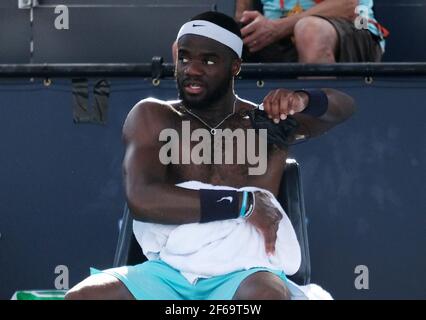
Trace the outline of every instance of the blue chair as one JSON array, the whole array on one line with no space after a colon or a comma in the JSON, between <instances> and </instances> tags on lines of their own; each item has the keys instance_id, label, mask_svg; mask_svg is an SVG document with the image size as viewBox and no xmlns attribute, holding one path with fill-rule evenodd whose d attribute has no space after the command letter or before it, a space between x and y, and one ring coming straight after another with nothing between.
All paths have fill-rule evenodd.
<instances>
[{"instance_id":1,"label":"blue chair","mask_svg":"<svg viewBox=\"0 0 426 320\"><path fill-rule=\"evenodd\" d=\"M299 164L294 159L287 159L286 166L281 182L278 200L283 207L292 223L301 247L301 265L297 273L289 278L298 284L305 285L310 283L310 260L307 230L307 223L305 211L304 200ZM139 264L147 260L143 254L141 249L134 236L132 227L133 223L133 219L126 203L124 210L123 218L114 260L114 267Z\"/></svg>"}]
</instances>

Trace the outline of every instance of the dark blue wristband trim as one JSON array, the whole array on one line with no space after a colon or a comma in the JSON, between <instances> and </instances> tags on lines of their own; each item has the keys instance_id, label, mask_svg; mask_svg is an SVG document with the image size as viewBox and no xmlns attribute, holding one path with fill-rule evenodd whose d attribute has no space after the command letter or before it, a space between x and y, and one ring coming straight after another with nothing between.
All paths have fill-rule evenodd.
<instances>
[{"instance_id":1,"label":"dark blue wristband trim","mask_svg":"<svg viewBox=\"0 0 426 320\"><path fill-rule=\"evenodd\" d=\"M302 92L306 93L309 97L309 101L307 107L300 113L310 115L314 117L320 117L326 113L328 109L328 98L326 94L323 90L317 89L305 89L301 90L297 90L294 92Z\"/></svg>"},{"instance_id":2,"label":"dark blue wristband trim","mask_svg":"<svg viewBox=\"0 0 426 320\"><path fill-rule=\"evenodd\" d=\"M200 222L202 223L221 220L234 219L239 217L239 193L235 190L221 190L199 189L200 199L200 203L201 213Z\"/></svg>"}]
</instances>

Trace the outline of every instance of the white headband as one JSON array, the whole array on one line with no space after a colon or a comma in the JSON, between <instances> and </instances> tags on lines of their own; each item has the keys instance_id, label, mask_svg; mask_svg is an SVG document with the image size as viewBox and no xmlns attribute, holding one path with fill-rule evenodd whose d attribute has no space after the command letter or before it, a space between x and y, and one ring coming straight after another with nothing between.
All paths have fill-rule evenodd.
<instances>
[{"instance_id":1,"label":"white headband","mask_svg":"<svg viewBox=\"0 0 426 320\"><path fill-rule=\"evenodd\" d=\"M182 26L178 34L177 39L178 41L183 35L190 34L204 36L219 42L223 44L231 49L241 58L242 55L243 43L242 39L235 34L211 22L203 20L194 20L186 23Z\"/></svg>"}]
</instances>

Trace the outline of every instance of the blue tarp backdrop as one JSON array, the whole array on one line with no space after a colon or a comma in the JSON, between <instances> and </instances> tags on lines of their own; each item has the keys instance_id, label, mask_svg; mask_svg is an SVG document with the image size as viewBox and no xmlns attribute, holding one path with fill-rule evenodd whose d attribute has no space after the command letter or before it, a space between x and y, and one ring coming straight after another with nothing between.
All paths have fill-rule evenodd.
<instances>
[{"instance_id":1,"label":"blue tarp backdrop","mask_svg":"<svg viewBox=\"0 0 426 320\"><path fill-rule=\"evenodd\" d=\"M424 162L426 153L425 126L426 79L377 79L370 85L359 79L313 81L266 81L264 88L258 88L255 81L237 81L237 92L240 97L259 102L271 88L330 87L342 90L357 99L358 111L354 117L323 136L293 147L291 154L301 165L307 211L312 271L312 282L320 284L338 299L403 298L426 298L426 207L425 192L426 170ZM56 265L66 265L69 271L69 286L73 285L89 274L89 267L107 268L112 265L124 200L121 175L123 152L121 129L127 113L138 100L150 96L165 99L177 98L174 81L162 81L159 87L153 87L150 80L112 79L107 125L73 124L71 81L66 79L56 80L47 88L38 79L33 82L26 80L0 81L0 298L8 300L17 289L54 289ZM369 271L369 289L357 290L355 267L366 265Z\"/></svg>"}]
</instances>

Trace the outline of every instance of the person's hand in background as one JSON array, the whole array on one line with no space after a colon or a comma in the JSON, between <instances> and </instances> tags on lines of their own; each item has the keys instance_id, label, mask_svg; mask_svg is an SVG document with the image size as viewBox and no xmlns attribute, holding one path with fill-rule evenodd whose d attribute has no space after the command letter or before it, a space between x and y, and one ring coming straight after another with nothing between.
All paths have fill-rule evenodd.
<instances>
[{"instance_id":1,"label":"person's hand in background","mask_svg":"<svg viewBox=\"0 0 426 320\"><path fill-rule=\"evenodd\" d=\"M264 17L260 12L256 11L244 11L240 20L240 24L245 25L241 30L242 35L244 43L248 48L250 52L256 52L277 41L281 38L284 33L288 33L291 34L291 31L286 31L285 24L285 19L275 20L270 20Z\"/></svg>"}]
</instances>

